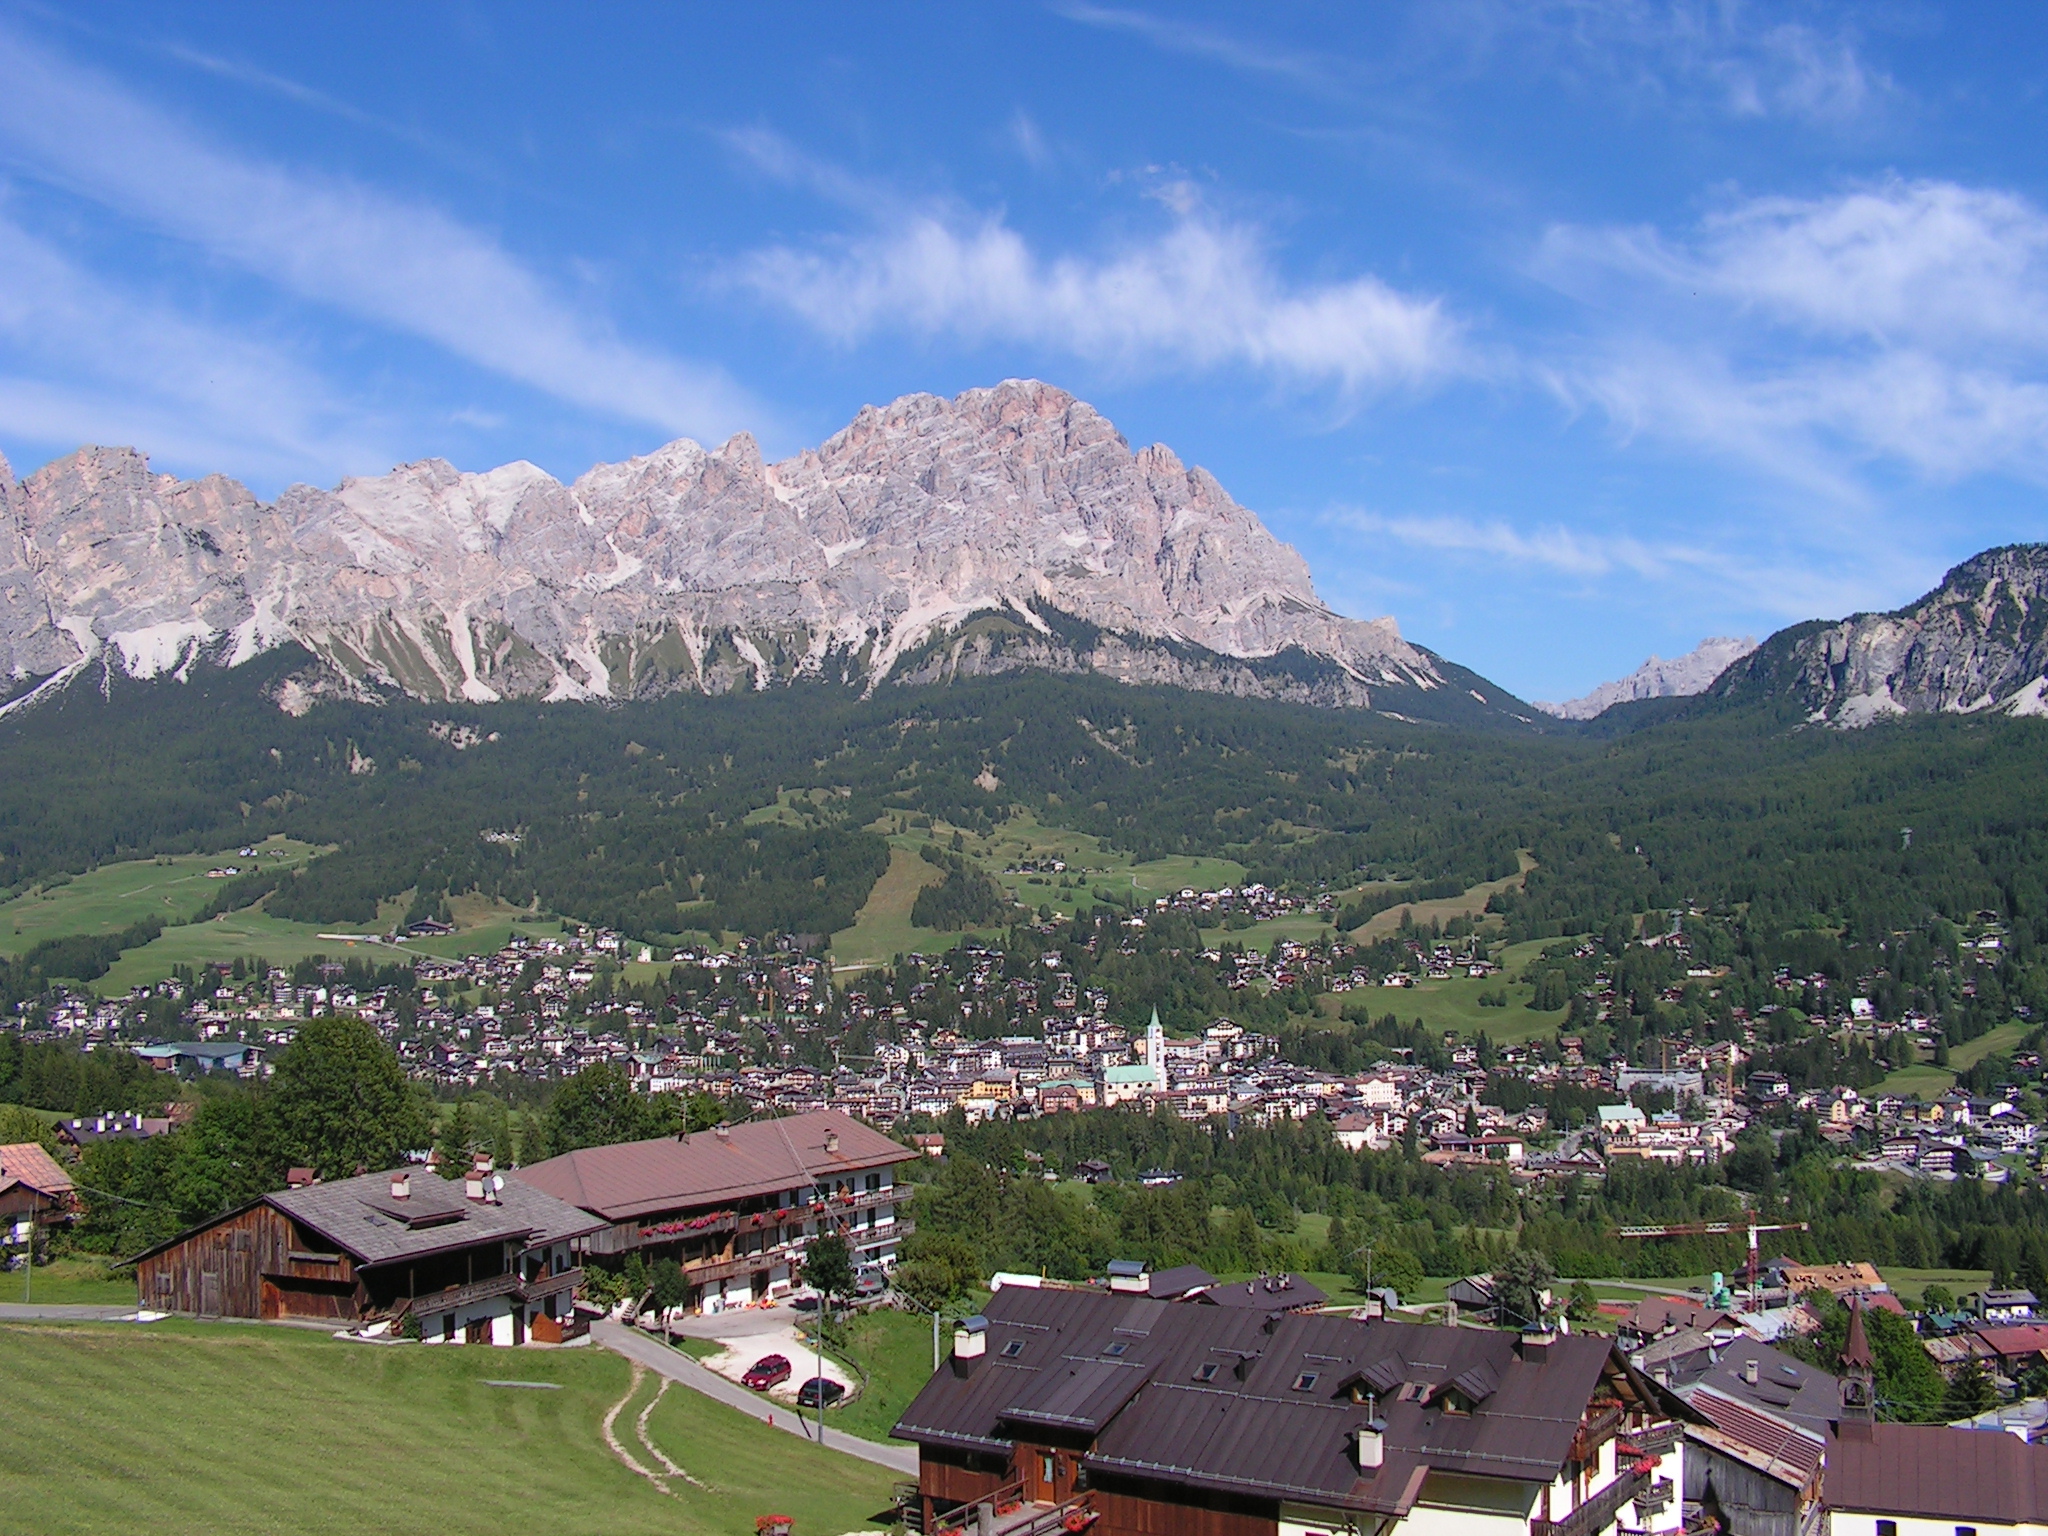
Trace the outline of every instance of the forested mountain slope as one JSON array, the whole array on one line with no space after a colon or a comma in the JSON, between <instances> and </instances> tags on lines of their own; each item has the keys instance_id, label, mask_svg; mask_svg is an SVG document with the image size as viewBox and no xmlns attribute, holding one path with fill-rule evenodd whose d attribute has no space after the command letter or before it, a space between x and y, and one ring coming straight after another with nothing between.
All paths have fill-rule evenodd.
<instances>
[{"instance_id":1,"label":"forested mountain slope","mask_svg":"<svg viewBox=\"0 0 2048 1536\"><path fill-rule=\"evenodd\" d=\"M474 889L653 937L695 927L824 935L847 925L887 861L876 827L901 816L984 830L1021 809L1140 854L1223 854L1272 884L1345 886L1387 876L1476 882L1515 872L1517 849L1533 852L1538 868L1494 903L1511 934L1532 937L1596 929L1618 913L1745 904L1753 919L1886 930L1987 909L2033 919L2048 912L2048 832L2038 814L2044 723L1989 714L1898 719L1866 733L1810 729L1793 708L1722 708L1611 738L1575 740L1414 724L1367 714L1120 685L1098 677L1020 674L862 699L833 685L618 704L325 704L299 717L276 710L268 694L306 658L284 649L241 668L147 682L116 676L0 722L0 886L17 888L48 871L283 832L339 849L297 874L229 885L226 905L266 898L273 914L332 924L369 921L381 896ZM747 815L780 804L773 822Z\"/></svg>"}]
</instances>

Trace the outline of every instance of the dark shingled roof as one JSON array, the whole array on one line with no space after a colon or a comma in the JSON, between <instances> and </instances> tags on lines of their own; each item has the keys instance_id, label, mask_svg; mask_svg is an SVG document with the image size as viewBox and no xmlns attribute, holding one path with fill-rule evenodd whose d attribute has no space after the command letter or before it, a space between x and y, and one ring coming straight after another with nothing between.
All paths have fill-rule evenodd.
<instances>
[{"instance_id":1,"label":"dark shingled roof","mask_svg":"<svg viewBox=\"0 0 2048 1536\"><path fill-rule=\"evenodd\" d=\"M2012 1524L2048 1521L2048 1445L2029 1444L2006 1432L1878 1423L1869 1441L1838 1438L1828 1447L1824 1477L1827 1502L1832 1509L1943 1520Z\"/></svg>"},{"instance_id":2,"label":"dark shingled roof","mask_svg":"<svg viewBox=\"0 0 2048 1536\"><path fill-rule=\"evenodd\" d=\"M525 1247L587 1234L603 1226L578 1209L507 1178L496 1203L468 1200L463 1180L448 1181L421 1168L411 1171L406 1200L393 1199L389 1172L297 1187L263 1197L271 1205L355 1255L359 1263L369 1266L497 1241L518 1239Z\"/></svg>"},{"instance_id":3,"label":"dark shingled roof","mask_svg":"<svg viewBox=\"0 0 2048 1536\"><path fill-rule=\"evenodd\" d=\"M408 1198L396 1200L391 1193L393 1170L277 1191L201 1224L138 1254L132 1263L159 1253L240 1212L265 1203L347 1252L364 1268L497 1242L518 1241L523 1248L565 1240L600 1230L604 1224L578 1209L508 1177L495 1202L468 1200L463 1180L447 1181L421 1167L408 1171Z\"/></svg>"},{"instance_id":4,"label":"dark shingled roof","mask_svg":"<svg viewBox=\"0 0 2048 1536\"><path fill-rule=\"evenodd\" d=\"M706 1205L718 1205L807 1186L820 1180L915 1159L919 1154L838 1112L824 1111L732 1126L724 1139L710 1131L579 1150L518 1170L516 1178L561 1200L616 1221ZM830 1136L837 1137L837 1151L825 1149Z\"/></svg>"},{"instance_id":5,"label":"dark shingled roof","mask_svg":"<svg viewBox=\"0 0 2048 1536\"><path fill-rule=\"evenodd\" d=\"M1232 1307L1191 1306L1098 1291L1004 1288L989 1303L987 1352L979 1361L943 1366L903 1414L895 1436L935 1447L1006 1451L1038 1425L1082 1431L1094 1441L1084 1464L1101 1472L1165 1479L1222 1491L1405 1514L1431 1469L1542 1484L1558 1476L1586 1407L1605 1377L1627 1369L1604 1338L1559 1337L1539 1359L1522 1359L1513 1334ZM1375 1410L1351 1399L1353 1389L1378 1392L1377 1412L1387 1425L1383 1465L1362 1478L1355 1460L1355 1432ZM1471 1412L1446 1411L1438 1390L1455 1383L1465 1396L1484 1395Z\"/></svg>"}]
</instances>

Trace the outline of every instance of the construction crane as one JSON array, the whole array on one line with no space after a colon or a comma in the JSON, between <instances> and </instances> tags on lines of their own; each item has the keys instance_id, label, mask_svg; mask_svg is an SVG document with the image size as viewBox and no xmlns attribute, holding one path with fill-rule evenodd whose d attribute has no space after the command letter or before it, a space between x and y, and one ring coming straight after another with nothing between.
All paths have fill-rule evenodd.
<instances>
[{"instance_id":1,"label":"construction crane","mask_svg":"<svg viewBox=\"0 0 2048 1536\"><path fill-rule=\"evenodd\" d=\"M1807 1222L1764 1224L1749 1222L1707 1222L1617 1227L1615 1236L1626 1239L1716 1235L1728 1235L1747 1230L1747 1276L1752 1310L1757 1305L1759 1262L1758 1233L1810 1229Z\"/></svg>"}]
</instances>

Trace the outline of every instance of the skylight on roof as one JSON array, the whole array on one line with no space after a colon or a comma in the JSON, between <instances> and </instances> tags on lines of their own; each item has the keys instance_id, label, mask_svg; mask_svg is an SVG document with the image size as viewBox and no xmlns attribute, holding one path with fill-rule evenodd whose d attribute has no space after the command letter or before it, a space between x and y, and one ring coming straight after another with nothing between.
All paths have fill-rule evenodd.
<instances>
[{"instance_id":1,"label":"skylight on roof","mask_svg":"<svg viewBox=\"0 0 2048 1536\"><path fill-rule=\"evenodd\" d=\"M1196 1368L1193 1379L1197 1382L1202 1383L1213 1382L1219 1370L1219 1364L1215 1362L1206 1362Z\"/></svg>"},{"instance_id":2,"label":"skylight on roof","mask_svg":"<svg viewBox=\"0 0 2048 1536\"><path fill-rule=\"evenodd\" d=\"M1314 1371L1306 1371L1297 1376L1293 1383L1293 1390L1305 1392L1313 1389L1318 1379L1319 1373Z\"/></svg>"},{"instance_id":3,"label":"skylight on roof","mask_svg":"<svg viewBox=\"0 0 2048 1536\"><path fill-rule=\"evenodd\" d=\"M1025 1340L1011 1340L1004 1345L1001 1351L1002 1357L1016 1359L1022 1352L1025 1346Z\"/></svg>"},{"instance_id":4,"label":"skylight on roof","mask_svg":"<svg viewBox=\"0 0 2048 1536\"><path fill-rule=\"evenodd\" d=\"M1122 1340L1116 1340L1106 1346L1103 1353L1108 1356L1114 1358L1123 1356L1129 1348L1129 1342Z\"/></svg>"}]
</instances>

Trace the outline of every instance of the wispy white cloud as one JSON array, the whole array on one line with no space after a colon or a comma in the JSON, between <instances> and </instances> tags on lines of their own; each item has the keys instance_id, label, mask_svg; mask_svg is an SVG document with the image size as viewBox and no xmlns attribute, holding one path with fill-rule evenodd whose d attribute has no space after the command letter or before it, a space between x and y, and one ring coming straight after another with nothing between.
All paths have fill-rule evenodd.
<instances>
[{"instance_id":1,"label":"wispy white cloud","mask_svg":"<svg viewBox=\"0 0 2048 1536\"><path fill-rule=\"evenodd\" d=\"M1478 367L1463 323L1439 298L1403 293L1371 275L1318 284L1292 283L1276 268L1265 232L1250 223L1218 217L1187 181L1164 181L1152 193L1169 220L1164 230L1098 256L1042 255L999 214L910 202L818 165L769 135L736 141L763 171L811 185L864 212L864 230L818 249L772 246L735 265L733 280L840 343L854 343L888 327L969 344L1012 343L1040 346L1118 368L1243 366L1291 384L1336 387L1350 396L1396 386L1422 386Z\"/></svg>"},{"instance_id":2,"label":"wispy white cloud","mask_svg":"<svg viewBox=\"0 0 2048 1536\"><path fill-rule=\"evenodd\" d=\"M1243 73L1276 78L1321 92L1335 85L1330 56L1282 47L1179 18L1156 15L1148 11L1070 1L1051 6L1055 13L1082 25L1134 35L1162 50L1213 62Z\"/></svg>"},{"instance_id":3,"label":"wispy white cloud","mask_svg":"<svg viewBox=\"0 0 2048 1536\"><path fill-rule=\"evenodd\" d=\"M1446 0L1381 19L1372 52L1348 56L1328 49L1295 49L1247 29L1225 30L1157 11L1070 0L1051 9L1074 22L1137 38L1159 50L1205 61L1370 112L1403 114L1447 81L1464 82L1490 71L1539 72L1685 111L1701 110L1736 119L1786 118L1839 129L1864 122L1901 98L1889 73L1869 60L1854 27L1813 25L1743 0Z\"/></svg>"},{"instance_id":4,"label":"wispy white cloud","mask_svg":"<svg viewBox=\"0 0 2048 1536\"><path fill-rule=\"evenodd\" d=\"M0 24L0 155L24 173L65 187L301 296L420 338L483 368L594 412L714 438L745 425L760 426L763 412L722 370L624 342L603 319L570 305L540 276L492 239L432 205L338 178L290 169L219 145L129 91Z\"/></svg>"},{"instance_id":5,"label":"wispy white cloud","mask_svg":"<svg viewBox=\"0 0 2048 1536\"><path fill-rule=\"evenodd\" d=\"M1434 7L1427 12L1438 47L1473 57L1535 59L1567 80L1600 85L1679 110L1705 110L1736 119L1787 118L1836 129L1850 128L1897 104L1901 93L1887 72L1870 61L1854 27L1816 25L1787 17L1783 9L1730 0L1463 0Z\"/></svg>"},{"instance_id":6,"label":"wispy white cloud","mask_svg":"<svg viewBox=\"0 0 2048 1536\"><path fill-rule=\"evenodd\" d=\"M331 391L312 369L243 326L229 329L192 319L174 307L102 281L0 213L0 425L15 441L64 446L90 441L143 444L167 461L193 469L232 466L239 474L274 478L338 473L388 461L375 424Z\"/></svg>"},{"instance_id":7,"label":"wispy white cloud","mask_svg":"<svg viewBox=\"0 0 2048 1536\"><path fill-rule=\"evenodd\" d=\"M1588 339L1575 356L1567 348L1548 374L1561 396L1598 407L1626 430L1678 438L1725 451L1845 500L1856 500L1862 468L1886 463L1938 481L1997 471L2048 481L2048 214L2013 193L1932 181L1893 181L1814 199L1761 198L1729 208L1680 238L1645 229L1554 228L1539 249L1535 270L1588 305Z\"/></svg>"},{"instance_id":8,"label":"wispy white cloud","mask_svg":"<svg viewBox=\"0 0 2048 1536\"><path fill-rule=\"evenodd\" d=\"M1659 539L1554 524L1522 529L1503 519L1437 514L1387 514L1359 508L1334 508L1321 521L1348 534L1523 571L1539 569L1601 591L1619 581L1662 590L1711 588L1718 603L1793 620L1857 609L1915 578L1916 565L1881 551L1867 551L1824 567L1781 545L1742 536L1732 545Z\"/></svg>"},{"instance_id":9,"label":"wispy white cloud","mask_svg":"<svg viewBox=\"0 0 2048 1536\"><path fill-rule=\"evenodd\" d=\"M164 55L201 72L289 102L306 109L363 128L422 150L443 162L477 169L477 160L447 142L411 126L363 109L358 105L285 76L236 59L227 58L172 41L159 46Z\"/></svg>"},{"instance_id":10,"label":"wispy white cloud","mask_svg":"<svg viewBox=\"0 0 2048 1536\"><path fill-rule=\"evenodd\" d=\"M1033 116L1020 106L1013 113L1007 127L1007 136L1012 146L1023 160L1035 170L1044 170L1052 164L1054 158L1051 148Z\"/></svg>"}]
</instances>

